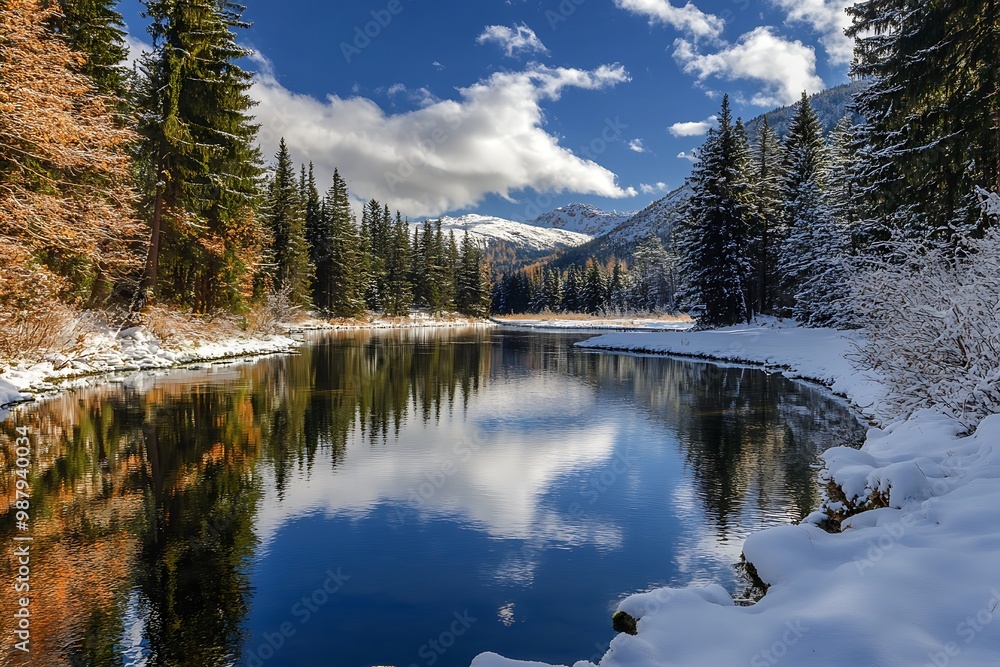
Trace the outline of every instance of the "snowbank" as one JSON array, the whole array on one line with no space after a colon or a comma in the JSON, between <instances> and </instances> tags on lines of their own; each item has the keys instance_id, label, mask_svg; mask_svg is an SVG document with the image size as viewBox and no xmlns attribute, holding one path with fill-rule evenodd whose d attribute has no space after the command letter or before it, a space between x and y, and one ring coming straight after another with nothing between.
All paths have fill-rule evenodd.
<instances>
[{"instance_id":1,"label":"snowbank","mask_svg":"<svg viewBox=\"0 0 1000 667\"><path fill-rule=\"evenodd\" d=\"M961 436L958 422L927 410L885 428L871 430L863 449L835 448L825 453L825 478L843 493L800 525L773 528L749 536L743 552L769 590L757 605L741 607L719 586L656 590L627 597L618 607L638 620L638 635L617 635L599 667L774 665L917 667L997 665L1000 654L1000 624L994 624L1000 603L1000 414L985 419L973 435ZM680 334L612 334L585 342L584 347L709 357L788 368L791 374L823 381L853 399L878 397L878 384L854 371L846 360L855 334L766 326ZM525 667L522 663L483 653L472 662L474 667ZM818 526L832 513L846 515L868 508L843 520L841 533L828 533ZM573 667L594 667L583 660Z\"/></svg>"},{"instance_id":2,"label":"snowbank","mask_svg":"<svg viewBox=\"0 0 1000 667\"><path fill-rule=\"evenodd\" d=\"M568 330L591 331L605 330L626 331L685 331L690 329L694 326L693 322L638 318L546 319L506 319L495 317L491 321L502 326L517 329L542 330L556 330L563 331Z\"/></svg>"},{"instance_id":3,"label":"snowbank","mask_svg":"<svg viewBox=\"0 0 1000 667\"><path fill-rule=\"evenodd\" d=\"M873 374L863 373L854 368L848 358L856 347L863 342L859 332L844 332L832 329L814 329L799 327L793 322L762 319L758 323L707 331L688 331L672 333L622 333L606 334L577 344L589 349L672 355L755 365L783 371L789 377L814 381L825 385L839 395L846 397L865 413L878 399L884 389Z\"/></svg>"},{"instance_id":4,"label":"snowbank","mask_svg":"<svg viewBox=\"0 0 1000 667\"><path fill-rule=\"evenodd\" d=\"M29 397L21 394L17 387L0 377L0 421L4 421L8 416L8 412L7 408L15 404L26 401Z\"/></svg>"},{"instance_id":5,"label":"snowbank","mask_svg":"<svg viewBox=\"0 0 1000 667\"><path fill-rule=\"evenodd\" d=\"M280 335L260 336L233 336L213 341L179 342L165 345L143 326L117 332L110 330L89 338L83 348L68 356L64 354L51 354L43 361L36 363L13 363L0 376L0 380L20 391L45 393L57 390L57 384L73 378L165 368L195 362L287 352L299 345L299 341Z\"/></svg>"}]
</instances>

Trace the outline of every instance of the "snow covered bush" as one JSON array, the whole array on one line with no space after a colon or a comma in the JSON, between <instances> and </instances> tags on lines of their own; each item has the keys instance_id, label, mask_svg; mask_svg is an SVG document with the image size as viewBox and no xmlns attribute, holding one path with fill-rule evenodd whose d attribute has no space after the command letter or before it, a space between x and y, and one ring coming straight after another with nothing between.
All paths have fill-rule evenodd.
<instances>
[{"instance_id":1,"label":"snow covered bush","mask_svg":"<svg viewBox=\"0 0 1000 667\"><path fill-rule=\"evenodd\" d=\"M869 261L854 281L855 304L869 333L869 343L859 351L860 362L880 373L891 390L881 417L888 419L908 416L920 408L933 408L953 417L971 431L987 415L1000 412L1000 230L993 228L983 239L969 240L958 256L952 249L913 242L894 243L889 255Z\"/></svg>"}]
</instances>

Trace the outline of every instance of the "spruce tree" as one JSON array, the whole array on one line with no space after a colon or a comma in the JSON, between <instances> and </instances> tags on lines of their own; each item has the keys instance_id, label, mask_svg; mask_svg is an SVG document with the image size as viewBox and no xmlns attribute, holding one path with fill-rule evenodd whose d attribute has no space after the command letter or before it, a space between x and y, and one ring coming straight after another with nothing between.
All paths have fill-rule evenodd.
<instances>
[{"instance_id":1,"label":"spruce tree","mask_svg":"<svg viewBox=\"0 0 1000 667\"><path fill-rule=\"evenodd\" d=\"M143 59L140 130L144 136L143 158L150 166L149 199L150 239L145 276L147 290L191 307L198 312L240 307L253 282L252 272L263 249L264 231L255 214L261 165L256 143L258 127L249 112L255 104L249 93L254 77L236 63L252 53L237 44L233 30L250 27L242 19L243 7L224 0L146 0L146 13L152 22L149 29L154 51Z\"/></svg>"},{"instance_id":2,"label":"spruce tree","mask_svg":"<svg viewBox=\"0 0 1000 667\"><path fill-rule=\"evenodd\" d=\"M331 233L329 265L329 271L326 277L326 292L329 296L328 311L336 317L356 317L364 311L363 276L359 275L358 268L361 258L361 240L351 205L347 185L335 168L332 184L326 196L324 204L324 213L328 216Z\"/></svg>"},{"instance_id":3,"label":"spruce tree","mask_svg":"<svg viewBox=\"0 0 1000 667\"><path fill-rule=\"evenodd\" d=\"M301 185L296 182L295 169L283 137L279 145L274 172L268 183L263 220L270 232L271 240L270 254L273 262L272 282L274 291L287 294L292 304L307 307L311 302L311 279L314 272L309 260L309 251L306 235L305 209L300 198Z\"/></svg>"},{"instance_id":4,"label":"spruce tree","mask_svg":"<svg viewBox=\"0 0 1000 667\"><path fill-rule=\"evenodd\" d=\"M411 263L411 251L408 225L397 211L395 224L388 240L389 250L386 263L386 294L384 308L386 315L401 316L408 314L413 299L412 288L408 275Z\"/></svg>"},{"instance_id":5,"label":"spruce tree","mask_svg":"<svg viewBox=\"0 0 1000 667\"><path fill-rule=\"evenodd\" d=\"M583 275L579 266L574 264L569 267L563 287L562 294L561 310L568 313L575 313L581 311L581 290L583 286Z\"/></svg>"},{"instance_id":6,"label":"spruce tree","mask_svg":"<svg viewBox=\"0 0 1000 667\"><path fill-rule=\"evenodd\" d=\"M315 177L313 165L310 161L301 198L304 203L305 235L309 253L309 260L314 272L312 284L312 298L314 305L322 310L330 310L330 296L327 289L329 282L332 231L330 225L330 218L324 214L323 202L320 196Z\"/></svg>"},{"instance_id":7,"label":"spruce tree","mask_svg":"<svg viewBox=\"0 0 1000 667\"><path fill-rule=\"evenodd\" d=\"M485 318L489 315L491 302L488 270L485 264L482 251L470 238L467 230L463 237L460 252L459 268L456 277L456 310L461 313L473 317Z\"/></svg>"},{"instance_id":8,"label":"spruce tree","mask_svg":"<svg viewBox=\"0 0 1000 667\"><path fill-rule=\"evenodd\" d=\"M814 272L812 259L817 227L822 224L821 197L823 174L827 164L826 150L820 123L804 92L785 139L784 150L785 161L781 190L785 208L785 229L780 248L779 263L781 293L780 304L803 321L810 321L813 304L796 305L797 296L805 283L810 280Z\"/></svg>"},{"instance_id":9,"label":"spruce tree","mask_svg":"<svg viewBox=\"0 0 1000 667\"><path fill-rule=\"evenodd\" d=\"M115 8L117 2L113 0L58 0L62 15L56 20L57 30L66 37L72 50L84 55L85 59L79 71L90 78L98 92L102 95L122 101L128 97L128 73L123 64L128 54L128 50L125 40L126 29L122 16Z\"/></svg>"},{"instance_id":10,"label":"spruce tree","mask_svg":"<svg viewBox=\"0 0 1000 667\"><path fill-rule=\"evenodd\" d=\"M754 278L750 245L750 219L753 205L750 184L749 145L741 123L733 123L727 94L723 100L718 119L718 127L710 130L690 181L693 193L680 224L678 245L681 253L682 268L690 287L689 300L705 308L699 324L711 326L724 326L750 320L754 312L750 290Z\"/></svg>"},{"instance_id":11,"label":"spruce tree","mask_svg":"<svg viewBox=\"0 0 1000 667\"><path fill-rule=\"evenodd\" d=\"M605 279L600 265L594 257L589 261L581 296L581 308L589 314L594 315L606 310L607 305Z\"/></svg>"},{"instance_id":12,"label":"spruce tree","mask_svg":"<svg viewBox=\"0 0 1000 667\"><path fill-rule=\"evenodd\" d=\"M872 84L857 96L857 110L865 119L858 140L866 152L861 175L867 239L871 242L886 240L896 229L914 237L932 237L956 243L969 234L981 232L989 222L983 217L975 195L975 187L1000 192L1000 51L1000 5L994 0L944 0L940 2L913 2L902 0L863 0L847 9L854 21L847 34L857 39L852 76L869 78Z\"/></svg>"},{"instance_id":13,"label":"spruce tree","mask_svg":"<svg viewBox=\"0 0 1000 667\"><path fill-rule=\"evenodd\" d=\"M755 278L754 291L757 312L771 315L775 309L778 275L778 255L785 230L781 188L783 156L779 141L764 115L753 152L753 191L754 207L751 226L751 238Z\"/></svg>"}]
</instances>

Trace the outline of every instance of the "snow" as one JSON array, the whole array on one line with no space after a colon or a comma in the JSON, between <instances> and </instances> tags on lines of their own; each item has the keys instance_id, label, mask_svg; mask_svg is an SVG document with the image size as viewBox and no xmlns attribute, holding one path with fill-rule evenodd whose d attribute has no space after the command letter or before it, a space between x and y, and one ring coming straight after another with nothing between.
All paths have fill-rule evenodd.
<instances>
[{"instance_id":1,"label":"snow","mask_svg":"<svg viewBox=\"0 0 1000 667\"><path fill-rule=\"evenodd\" d=\"M16 386L8 381L0 377L0 422L4 421L8 416L8 407L27 400L31 397L21 394Z\"/></svg>"},{"instance_id":2,"label":"snow","mask_svg":"<svg viewBox=\"0 0 1000 667\"><path fill-rule=\"evenodd\" d=\"M705 666L728 665L774 666L778 664L840 667L846 665L894 667L998 664L1000 634L993 622L1000 600L1000 414L987 417L971 435L964 435L957 421L925 409L904 420L870 431L863 449L833 448L824 454L824 478L843 490L843 500L832 499L800 525L776 527L749 536L743 553L769 588L762 600L749 608L735 605L729 594L718 586L659 589L626 597L617 608L639 619L637 636L617 635L599 667ZM770 321L757 325L704 332L607 334L580 344L587 348L685 355L784 368L788 375L822 381L865 410L878 400L882 388L875 379L853 369L847 358L861 334L798 328ZM845 519L840 533L828 533L818 526L830 510L869 509ZM483 653L472 662L474 667L525 667L522 663ZM580 661L573 667L593 667L592 662Z\"/></svg>"},{"instance_id":3,"label":"snow","mask_svg":"<svg viewBox=\"0 0 1000 667\"><path fill-rule=\"evenodd\" d=\"M144 326L119 331L107 330L88 339L85 347L70 356L63 354L50 354L43 361L32 363L11 363L0 376L0 397L4 386L13 386L17 391L43 393L56 391L60 385L75 378L158 369L196 362L288 352L298 346L299 342L287 336L273 335L254 337L241 335L214 341L180 341L165 345Z\"/></svg>"},{"instance_id":4,"label":"snow","mask_svg":"<svg viewBox=\"0 0 1000 667\"><path fill-rule=\"evenodd\" d=\"M529 225L558 229L581 233L593 237L604 236L620 225L634 216L636 212L605 211L594 206L586 204L575 203L556 209L528 222Z\"/></svg>"},{"instance_id":5,"label":"snow","mask_svg":"<svg viewBox=\"0 0 1000 667\"><path fill-rule=\"evenodd\" d=\"M492 317L493 322L508 328L538 330L569 330L590 331L610 329L620 331L683 331L694 327L694 322L686 321L674 321L658 319L625 317L619 318L565 319L506 319L498 317Z\"/></svg>"},{"instance_id":6,"label":"snow","mask_svg":"<svg viewBox=\"0 0 1000 667\"><path fill-rule=\"evenodd\" d=\"M591 240L592 236L574 231L542 227L501 218L476 214L469 214L457 218L444 216L441 220L442 229L446 236L449 231L453 231L459 241L467 230L472 240L482 243L493 241L503 241L511 244L518 248L535 251L548 251L563 247L572 247L581 245ZM422 223L413 223L413 226L422 228Z\"/></svg>"}]
</instances>

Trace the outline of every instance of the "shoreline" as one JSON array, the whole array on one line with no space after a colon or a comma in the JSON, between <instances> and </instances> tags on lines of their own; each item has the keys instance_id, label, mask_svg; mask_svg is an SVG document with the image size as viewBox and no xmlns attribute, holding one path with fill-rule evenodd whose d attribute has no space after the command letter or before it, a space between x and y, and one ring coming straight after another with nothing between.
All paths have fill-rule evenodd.
<instances>
[{"instance_id":1,"label":"shoreline","mask_svg":"<svg viewBox=\"0 0 1000 667\"><path fill-rule=\"evenodd\" d=\"M376 330L380 331L441 328L490 327L496 326L488 321L458 320L442 320L426 317L400 321L391 321L375 318L370 322L351 324L312 323L282 325L283 332L256 336L242 335L165 344L144 326L95 337L92 348L74 357L59 353L49 354L45 360L33 363L21 362L0 371L0 421L4 421L11 409L78 388L108 382L142 373L190 368L202 364L219 364L292 353L308 342L302 337L311 333Z\"/></svg>"},{"instance_id":2,"label":"shoreline","mask_svg":"<svg viewBox=\"0 0 1000 667\"><path fill-rule=\"evenodd\" d=\"M955 421L926 409L869 431L861 450L839 446L824 452L820 483L829 487L824 502L801 523L757 531L744 540L743 555L768 592L752 606L742 607L719 585L657 588L627 596L611 610L634 622L637 634L617 634L599 663L600 667L646 667L669 664L694 666L787 664L835 667L851 664L902 667L960 664L976 667L994 664L1000 652L1000 635L985 627L1000 614L1000 583L995 564L1000 561L1000 414L986 418L970 435ZM687 333L605 333L576 345L597 352L666 356L777 369L788 377L817 382L845 399L862 414L877 415L883 386L872 375L853 368L847 356L863 341L860 333L798 328L788 323L764 321L754 325ZM472 667L550 667L544 662L521 662L484 652L473 660ZM583 659L572 667L598 667Z\"/></svg>"}]
</instances>

